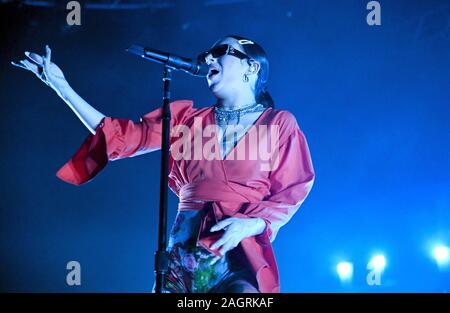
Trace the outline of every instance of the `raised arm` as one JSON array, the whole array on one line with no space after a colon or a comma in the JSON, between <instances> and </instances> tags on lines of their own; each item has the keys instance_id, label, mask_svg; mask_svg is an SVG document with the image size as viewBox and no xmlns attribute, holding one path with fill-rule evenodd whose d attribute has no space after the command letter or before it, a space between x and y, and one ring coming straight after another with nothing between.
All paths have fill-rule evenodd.
<instances>
[{"instance_id":1,"label":"raised arm","mask_svg":"<svg viewBox=\"0 0 450 313\"><path fill-rule=\"evenodd\" d=\"M95 128L105 116L88 103L71 88L62 71L55 63L51 62L51 50L47 44L45 57L35 53L25 52L27 59L20 60L19 63L11 62L12 65L31 71L42 81L54 90L64 101L71 109L92 134L95 134Z\"/></svg>"}]
</instances>

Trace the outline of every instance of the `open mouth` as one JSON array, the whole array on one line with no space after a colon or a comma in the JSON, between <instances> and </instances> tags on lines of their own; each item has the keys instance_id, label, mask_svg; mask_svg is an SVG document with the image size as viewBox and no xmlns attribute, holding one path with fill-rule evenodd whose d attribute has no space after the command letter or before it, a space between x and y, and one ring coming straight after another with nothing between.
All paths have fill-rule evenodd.
<instances>
[{"instance_id":1,"label":"open mouth","mask_svg":"<svg viewBox=\"0 0 450 313\"><path fill-rule=\"evenodd\" d=\"M219 72L217 69L211 69L209 73L208 74L208 78L211 79L216 76Z\"/></svg>"}]
</instances>

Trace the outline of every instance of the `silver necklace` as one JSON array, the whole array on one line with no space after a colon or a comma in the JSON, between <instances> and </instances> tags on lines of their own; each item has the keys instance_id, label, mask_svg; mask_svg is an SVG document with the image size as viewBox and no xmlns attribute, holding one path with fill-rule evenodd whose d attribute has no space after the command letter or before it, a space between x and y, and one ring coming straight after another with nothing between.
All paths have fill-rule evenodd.
<instances>
[{"instance_id":1,"label":"silver necklace","mask_svg":"<svg viewBox=\"0 0 450 313\"><path fill-rule=\"evenodd\" d=\"M262 104L258 103L254 103L245 107L233 110L226 110L216 105L214 109L216 117L220 125L221 124L228 124L230 120L232 120L237 119L237 123L239 123L240 119L240 117L246 114L255 112L262 111L264 110L264 106Z\"/></svg>"},{"instance_id":2,"label":"silver necklace","mask_svg":"<svg viewBox=\"0 0 450 313\"><path fill-rule=\"evenodd\" d=\"M222 159L226 155L227 147L227 129L229 125L229 121L237 119L236 124L239 124L241 116L242 116L248 113L256 112L260 111L264 111L265 107L261 104L255 103L238 109L232 110L226 110L216 105L214 109L215 111L215 115L219 125L223 129L222 146ZM234 148L237 144L237 134L235 131L233 134L233 140Z\"/></svg>"}]
</instances>

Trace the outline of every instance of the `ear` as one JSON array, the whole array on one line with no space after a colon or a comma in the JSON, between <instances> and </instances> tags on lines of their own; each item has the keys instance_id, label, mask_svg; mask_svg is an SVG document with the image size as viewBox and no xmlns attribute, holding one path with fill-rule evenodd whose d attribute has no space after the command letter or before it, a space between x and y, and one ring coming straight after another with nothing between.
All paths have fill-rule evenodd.
<instances>
[{"instance_id":1,"label":"ear","mask_svg":"<svg viewBox=\"0 0 450 313\"><path fill-rule=\"evenodd\" d=\"M249 62L248 74L253 75L253 74L257 75L259 73L260 67L260 63L252 59L250 59Z\"/></svg>"}]
</instances>

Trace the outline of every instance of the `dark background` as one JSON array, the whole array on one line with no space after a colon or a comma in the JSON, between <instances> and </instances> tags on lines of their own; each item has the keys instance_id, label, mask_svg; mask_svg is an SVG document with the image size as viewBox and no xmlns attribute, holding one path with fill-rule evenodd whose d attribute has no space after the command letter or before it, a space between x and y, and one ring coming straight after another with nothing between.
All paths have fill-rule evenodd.
<instances>
[{"instance_id":1,"label":"dark background","mask_svg":"<svg viewBox=\"0 0 450 313\"><path fill-rule=\"evenodd\" d=\"M53 62L60 66L74 89L91 104L106 115L135 119L159 106L161 101L161 67L124 52L132 42L192 57L226 34L239 34L257 41L265 48L271 62L270 89L278 107L293 112L308 140L316 173L315 187L297 214L280 232L274 244L284 292L441 292L450 290L449 267L438 267L431 254L434 245L450 243L450 125L450 57L450 0L420 1L381 0L382 26L370 26L366 24L367 1L356 0L246 1L186 1L140 1L146 8L82 9L82 25L69 27L66 23L65 1L58 1L56 6L33 5L34 1L13 2L0 0L0 96L1 132L0 191L0 291L43 292L150 292L153 284L153 254L156 248L160 152L111 163L96 179L78 188L56 179L55 173L72 155L89 132L57 95L30 73L11 66L9 61L22 59L24 50L43 53L45 44L51 45ZM173 82L173 99L193 99L198 108L215 103L204 80L176 73ZM375 253L383 253L388 261L380 286L367 286L367 262ZM72 260L81 262L82 286L71 287L66 284L66 263ZM344 259L354 263L354 277L351 283L342 285L336 273L336 264ZM170 223L176 212L177 198L170 194Z\"/></svg>"}]
</instances>

